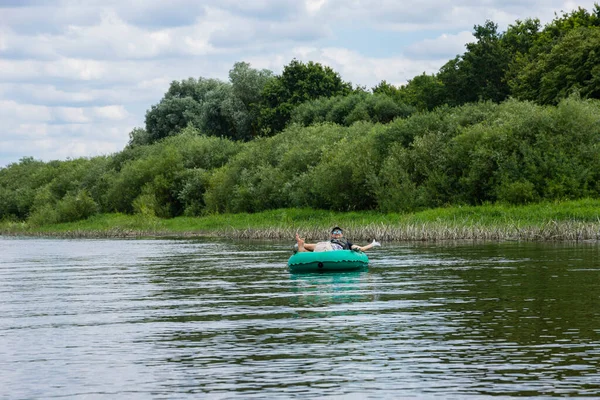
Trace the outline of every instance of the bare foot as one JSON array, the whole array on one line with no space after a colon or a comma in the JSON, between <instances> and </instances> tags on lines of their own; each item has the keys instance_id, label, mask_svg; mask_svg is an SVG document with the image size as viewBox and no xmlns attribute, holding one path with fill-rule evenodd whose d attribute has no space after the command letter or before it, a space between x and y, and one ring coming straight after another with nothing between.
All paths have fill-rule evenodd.
<instances>
[{"instance_id":1,"label":"bare foot","mask_svg":"<svg viewBox=\"0 0 600 400\"><path fill-rule=\"evenodd\" d=\"M306 250L304 247L304 243L305 243L304 239L300 238L297 232L296 235L296 239L298 246L298 252L305 252Z\"/></svg>"}]
</instances>

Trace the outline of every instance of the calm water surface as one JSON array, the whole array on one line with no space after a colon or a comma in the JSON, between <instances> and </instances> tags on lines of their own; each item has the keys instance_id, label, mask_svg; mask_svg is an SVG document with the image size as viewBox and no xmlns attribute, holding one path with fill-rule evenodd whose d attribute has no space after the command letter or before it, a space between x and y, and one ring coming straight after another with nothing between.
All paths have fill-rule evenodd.
<instances>
[{"instance_id":1,"label":"calm water surface","mask_svg":"<svg viewBox=\"0 0 600 400\"><path fill-rule=\"evenodd\" d=\"M371 265L367 272L336 274L292 275L285 269L291 243L190 240L61 240L0 237L0 397L8 399L51 398L317 398L329 396L347 398L448 398L600 396L600 253L598 244L473 243L387 244L370 252Z\"/></svg>"}]
</instances>

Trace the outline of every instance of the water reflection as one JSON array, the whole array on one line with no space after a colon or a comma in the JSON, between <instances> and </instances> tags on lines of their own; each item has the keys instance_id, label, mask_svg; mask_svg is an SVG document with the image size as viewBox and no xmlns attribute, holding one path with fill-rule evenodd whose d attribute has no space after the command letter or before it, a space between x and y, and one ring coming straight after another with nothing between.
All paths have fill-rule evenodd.
<instances>
[{"instance_id":1,"label":"water reflection","mask_svg":"<svg viewBox=\"0 0 600 400\"><path fill-rule=\"evenodd\" d=\"M424 288L408 297L417 300L426 297L437 302L434 313L445 318L438 324L446 329L422 332L421 338L432 341L429 345L422 344L420 348L431 348L430 355L453 374L467 375L473 382L464 389L480 394L534 395L574 393L589 394L598 393L600 378L598 325L600 318L597 308L600 303L597 288L600 273L597 246L546 246L538 244L506 244L456 245L449 246L418 246L419 251L444 262L438 263L429 261L408 272L415 282L424 282L424 276L432 287L443 289L433 296ZM440 343L451 344L452 350L437 347ZM574 389L573 381L583 383L579 389Z\"/></svg>"},{"instance_id":2,"label":"water reflection","mask_svg":"<svg viewBox=\"0 0 600 400\"><path fill-rule=\"evenodd\" d=\"M291 304L301 306L322 307L336 304L369 301L374 299L373 290L369 290L368 283L368 271L354 271L350 272L321 274L317 273L297 274L290 274L290 291L295 295L292 299Z\"/></svg>"},{"instance_id":3,"label":"water reflection","mask_svg":"<svg viewBox=\"0 0 600 400\"><path fill-rule=\"evenodd\" d=\"M290 243L189 240L91 241L0 239L0 386L9 398L47 398L59 396L195 398L199 396L222 397L306 397L345 396L361 398L500 396L600 396L600 263L598 245L515 243L423 243L388 244L370 254L370 270L335 274L290 274L286 266Z\"/></svg>"}]
</instances>

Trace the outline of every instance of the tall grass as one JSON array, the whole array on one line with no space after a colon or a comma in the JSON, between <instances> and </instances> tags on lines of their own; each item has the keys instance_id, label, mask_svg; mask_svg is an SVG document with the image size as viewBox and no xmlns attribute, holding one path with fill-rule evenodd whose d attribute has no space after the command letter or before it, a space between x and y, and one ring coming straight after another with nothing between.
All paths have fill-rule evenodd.
<instances>
[{"instance_id":1,"label":"tall grass","mask_svg":"<svg viewBox=\"0 0 600 400\"><path fill-rule=\"evenodd\" d=\"M327 237L332 226L343 226L347 237L357 241L375 239L387 241L412 240L594 240L600 239L600 200L585 199L576 201L548 202L524 206L492 205L440 208L409 214L390 213L386 214L371 211L357 212L340 212L306 209L277 209L258 213L220 214L198 217L183 217L164 219L149 216L117 214L101 214L82 221L33 227L24 222L5 221L0 223L0 235L47 235L69 237L132 237L155 236L207 236L241 238L292 239L297 232L308 240L319 240Z\"/></svg>"}]
</instances>

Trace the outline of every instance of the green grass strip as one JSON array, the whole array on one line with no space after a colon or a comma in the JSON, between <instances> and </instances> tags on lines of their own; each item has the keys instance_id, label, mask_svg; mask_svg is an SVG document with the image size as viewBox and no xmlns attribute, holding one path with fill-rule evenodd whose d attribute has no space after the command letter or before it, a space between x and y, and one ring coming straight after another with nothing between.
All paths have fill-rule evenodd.
<instances>
[{"instance_id":1,"label":"green grass strip","mask_svg":"<svg viewBox=\"0 0 600 400\"><path fill-rule=\"evenodd\" d=\"M0 221L0 235L21 235L82 237L196 236L289 239L297 232L308 239L322 239L332 226L338 225L344 227L348 236L356 240L375 238L385 240L437 240L460 239L525 240L598 240L600 233L600 200L586 199L575 201L549 202L520 206L513 206L498 204L440 208L408 214L391 213L385 214L373 211L345 212L306 209L280 209L251 214L246 213L209 215L201 217L179 217L171 219L163 219L138 215L110 214L100 214L81 221L41 226L32 226L25 222Z\"/></svg>"}]
</instances>

